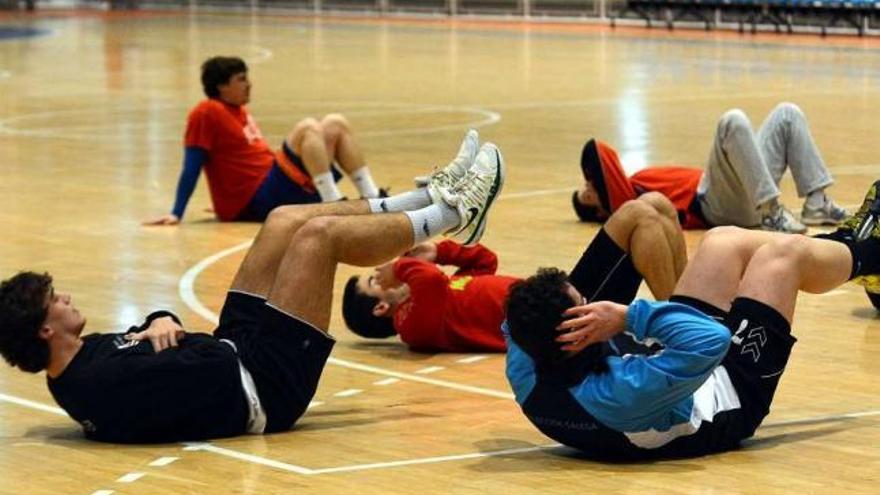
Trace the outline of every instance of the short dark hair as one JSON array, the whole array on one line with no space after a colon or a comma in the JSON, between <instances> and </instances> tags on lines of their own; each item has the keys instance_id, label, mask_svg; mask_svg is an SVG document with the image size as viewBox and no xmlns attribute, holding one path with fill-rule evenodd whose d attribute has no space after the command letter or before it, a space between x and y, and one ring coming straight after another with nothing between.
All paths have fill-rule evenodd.
<instances>
[{"instance_id":1,"label":"short dark hair","mask_svg":"<svg viewBox=\"0 0 880 495\"><path fill-rule=\"evenodd\" d=\"M607 344L599 343L591 345L573 357L561 349L562 345L555 340L560 334L556 327L564 320L563 312L576 304L567 290L568 278L566 272L556 268L540 268L536 274L511 286L505 307L507 323L511 338L535 362L536 370L540 373L558 373L567 381L579 379L586 373L608 369L604 358L609 354Z\"/></svg>"},{"instance_id":2,"label":"short dark hair","mask_svg":"<svg viewBox=\"0 0 880 495\"><path fill-rule=\"evenodd\" d=\"M24 371L35 373L44 370L48 364L49 356L48 343L38 335L48 313L47 297L52 288L52 277L47 273L21 272L0 284L0 353L9 364L17 367Z\"/></svg>"},{"instance_id":3,"label":"short dark hair","mask_svg":"<svg viewBox=\"0 0 880 495\"><path fill-rule=\"evenodd\" d=\"M203 90L207 97L212 98L218 98L219 94L218 85L227 84L232 76L236 74L248 71L247 65L241 58L235 57L216 56L206 60L201 67L201 79Z\"/></svg>"},{"instance_id":4,"label":"short dark hair","mask_svg":"<svg viewBox=\"0 0 880 495\"><path fill-rule=\"evenodd\" d=\"M581 222L590 222L603 223L608 219L608 215L603 212L600 213L600 210L598 206L592 206L581 203L578 198L578 191L574 191L572 198L572 205L575 212Z\"/></svg>"},{"instance_id":5,"label":"short dark hair","mask_svg":"<svg viewBox=\"0 0 880 495\"><path fill-rule=\"evenodd\" d=\"M352 276L346 284L343 296L342 310L344 321L350 330L361 337L370 338L386 338L397 334L391 317L375 316L372 309L380 302L379 298L365 294L357 288L358 276Z\"/></svg>"}]
</instances>

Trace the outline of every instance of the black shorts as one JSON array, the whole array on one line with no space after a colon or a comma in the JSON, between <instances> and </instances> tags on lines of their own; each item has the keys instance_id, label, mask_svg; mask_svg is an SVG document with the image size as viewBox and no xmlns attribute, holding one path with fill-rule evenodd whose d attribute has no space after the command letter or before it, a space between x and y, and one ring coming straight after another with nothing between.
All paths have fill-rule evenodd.
<instances>
[{"instance_id":1,"label":"black shorts","mask_svg":"<svg viewBox=\"0 0 880 495\"><path fill-rule=\"evenodd\" d=\"M263 408L267 416L266 433L288 430L305 411L315 392L324 367L335 342L333 338L311 325L268 304L264 298L235 291L229 291L221 313L219 325L213 335L220 339L227 339L235 343L239 359L252 376Z\"/></svg>"},{"instance_id":2,"label":"black shorts","mask_svg":"<svg viewBox=\"0 0 880 495\"><path fill-rule=\"evenodd\" d=\"M797 339L791 335L791 326L780 313L763 303L747 298L734 299L730 312L726 313L702 301L675 296L670 300L694 307L714 318L721 319L731 333L731 344L721 364L725 367L740 400L743 424L742 438L750 437L768 414L776 390Z\"/></svg>"},{"instance_id":3,"label":"black shorts","mask_svg":"<svg viewBox=\"0 0 880 495\"><path fill-rule=\"evenodd\" d=\"M569 275L569 281L589 302L598 301L611 301L621 304L628 304L632 302L642 281L642 276L636 271L630 255L614 243L603 227L591 242Z\"/></svg>"}]
</instances>

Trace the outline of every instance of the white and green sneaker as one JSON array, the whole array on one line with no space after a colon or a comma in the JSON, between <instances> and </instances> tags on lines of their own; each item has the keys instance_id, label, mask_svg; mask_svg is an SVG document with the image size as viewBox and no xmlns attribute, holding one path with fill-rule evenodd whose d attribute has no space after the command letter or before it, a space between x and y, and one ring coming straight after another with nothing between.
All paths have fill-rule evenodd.
<instances>
[{"instance_id":1,"label":"white and green sneaker","mask_svg":"<svg viewBox=\"0 0 880 495\"><path fill-rule=\"evenodd\" d=\"M505 175L504 161L499 149L493 143L486 143L480 149L476 156L474 163L462 178L450 188L439 188L443 201L457 209L460 217L460 224L445 234L457 239L467 246L476 244L482 236L486 226L488 212L494 201L500 193L503 186Z\"/></svg>"},{"instance_id":2,"label":"white and green sneaker","mask_svg":"<svg viewBox=\"0 0 880 495\"><path fill-rule=\"evenodd\" d=\"M435 202L440 199L437 191L441 189L450 190L458 181L462 179L474 163L479 147L479 136L477 130L471 129L466 134L456 157L448 164L442 168L437 168L429 175L416 177L414 180L416 187L427 187Z\"/></svg>"}]
</instances>

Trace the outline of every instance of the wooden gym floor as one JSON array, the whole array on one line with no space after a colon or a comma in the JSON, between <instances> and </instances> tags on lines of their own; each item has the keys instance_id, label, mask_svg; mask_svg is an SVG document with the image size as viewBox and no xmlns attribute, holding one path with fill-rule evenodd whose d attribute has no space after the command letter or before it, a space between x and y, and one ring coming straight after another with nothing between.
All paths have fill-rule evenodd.
<instances>
[{"instance_id":1,"label":"wooden gym floor","mask_svg":"<svg viewBox=\"0 0 880 495\"><path fill-rule=\"evenodd\" d=\"M577 162L583 140L596 135L619 147L624 161L631 169L654 163L703 165L718 116L729 107L741 107L758 123L779 100L801 104L838 183L829 192L848 207L859 203L867 186L880 175L876 146L880 52L877 40L655 31L569 24L549 25L469 21L458 22L162 13L107 14L80 12L0 15L0 28L35 28L37 36L0 39L0 273L4 279L20 269L49 270L89 320L88 331L118 331L159 307L181 314L189 329L210 331L230 279L258 224L220 224L212 219L203 177L180 228L143 228L138 221L170 209L180 167L181 137L188 108L201 99L197 66L211 54L238 54L250 62L253 87L251 111L274 146L301 117L339 111L351 117L378 182L403 192L413 176L451 158L466 127L473 126L502 148L510 176L483 241L500 253L502 273L525 275L546 264L570 267L597 228L575 222L568 199L579 178ZM519 413L503 375L504 355L411 354L398 342L365 342L346 332L337 310L330 330L339 339L312 407L290 434L220 440L196 445L115 446L87 442L49 396L44 379L0 366L0 494L270 493L573 493L878 493L880 489L880 321L859 287L849 285L824 296L802 296L794 329L800 339L766 424L744 450L706 458L630 465L586 462L539 434ZM801 208L788 178L783 197L796 212ZM339 283L357 270L344 267L336 278ZM688 245L694 247L701 233L689 232Z\"/></svg>"}]
</instances>

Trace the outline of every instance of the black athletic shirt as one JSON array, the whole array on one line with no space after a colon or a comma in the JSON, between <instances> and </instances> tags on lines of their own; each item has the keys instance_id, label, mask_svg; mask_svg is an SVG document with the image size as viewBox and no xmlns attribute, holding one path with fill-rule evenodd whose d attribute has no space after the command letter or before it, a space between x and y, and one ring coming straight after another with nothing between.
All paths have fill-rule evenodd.
<instances>
[{"instance_id":1,"label":"black athletic shirt","mask_svg":"<svg viewBox=\"0 0 880 495\"><path fill-rule=\"evenodd\" d=\"M59 377L48 379L48 387L56 401L73 419L79 422L88 438L100 441L127 443L150 443L205 439L238 435L245 432L248 419L247 403L241 382L238 360L231 346L207 334L187 333L177 347L155 353L149 340L139 341L126 340L123 333L89 335L83 338L83 346ZM129 332L146 329L153 319L168 315L179 322L176 316L167 312L157 312L150 315L141 327L132 327Z\"/></svg>"}]
</instances>

